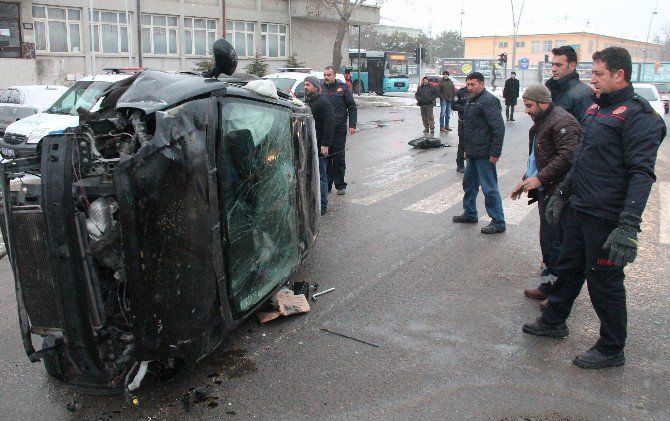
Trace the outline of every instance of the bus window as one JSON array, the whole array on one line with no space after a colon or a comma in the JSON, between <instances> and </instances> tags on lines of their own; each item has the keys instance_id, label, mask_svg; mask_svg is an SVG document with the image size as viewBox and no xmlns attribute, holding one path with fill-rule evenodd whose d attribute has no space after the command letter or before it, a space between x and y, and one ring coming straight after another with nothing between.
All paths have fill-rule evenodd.
<instances>
[{"instance_id":1,"label":"bus window","mask_svg":"<svg viewBox=\"0 0 670 421\"><path fill-rule=\"evenodd\" d=\"M387 66L386 75L391 76L408 75L407 65L407 61L399 60L387 60Z\"/></svg>"}]
</instances>

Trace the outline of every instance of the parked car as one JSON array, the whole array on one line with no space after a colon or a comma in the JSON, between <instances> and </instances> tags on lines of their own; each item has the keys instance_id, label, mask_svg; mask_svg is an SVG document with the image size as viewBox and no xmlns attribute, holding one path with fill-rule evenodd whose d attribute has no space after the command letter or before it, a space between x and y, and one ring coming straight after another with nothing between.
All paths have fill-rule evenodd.
<instances>
[{"instance_id":1,"label":"parked car","mask_svg":"<svg viewBox=\"0 0 670 421\"><path fill-rule=\"evenodd\" d=\"M11 123L5 130L4 136L0 143L0 154L6 158L31 156L35 154L38 146L43 137L51 133L59 133L69 127L77 126L79 122L79 115L77 111L81 106L88 111L96 111L100 103L113 84L122 81L131 76L141 69L114 68L103 74L82 78L64 92L43 112L31 115L18 121Z\"/></svg>"},{"instance_id":2,"label":"parked car","mask_svg":"<svg viewBox=\"0 0 670 421\"><path fill-rule=\"evenodd\" d=\"M443 77L442 75L424 75L429 78L429 83L430 85L436 87L434 88L439 88L440 83ZM456 92L461 88L466 86L464 83L458 82L455 79L451 78L452 82L454 83L455 91ZM423 75L422 78L424 77Z\"/></svg>"},{"instance_id":3,"label":"parked car","mask_svg":"<svg viewBox=\"0 0 670 421\"><path fill-rule=\"evenodd\" d=\"M658 114L663 115L665 111L664 106L661 100L658 92L656 88L653 84L647 83L633 83L633 87L635 92L641 97L647 100L654 109Z\"/></svg>"},{"instance_id":4,"label":"parked car","mask_svg":"<svg viewBox=\"0 0 670 421\"><path fill-rule=\"evenodd\" d=\"M670 100L670 83L655 83L654 85L657 89L659 93L660 98L664 105L664 109L666 114L670 112L669 108Z\"/></svg>"},{"instance_id":5,"label":"parked car","mask_svg":"<svg viewBox=\"0 0 670 421\"><path fill-rule=\"evenodd\" d=\"M318 163L314 121L308 107L261 80L248 82L228 77L217 79L218 73L233 74L237 61L233 47L223 39L214 43L216 66L206 77L146 70L109 86L102 101L88 97L99 105L96 113L81 111L79 126L43 138L40 156L0 161L3 179L3 232L15 278L22 340L30 362L43 360L47 373L84 392L125 392L130 401L147 371L171 370L181 365L190 367L210 353L290 280L314 243L319 220ZM33 335L44 337L41 350L35 350ZM25 174L37 175L29 183L21 184Z\"/></svg>"},{"instance_id":6,"label":"parked car","mask_svg":"<svg viewBox=\"0 0 670 421\"><path fill-rule=\"evenodd\" d=\"M262 78L274 82L277 88L297 98L304 98L305 94L304 87L304 79L309 76L316 76L322 83L324 82L323 71L314 71L310 68L279 68L280 72L267 75ZM345 83L345 77L340 73L336 73L336 79L344 83Z\"/></svg>"},{"instance_id":7,"label":"parked car","mask_svg":"<svg viewBox=\"0 0 670 421\"><path fill-rule=\"evenodd\" d=\"M0 136L4 135L5 129L12 123L28 116L42 112L48 107L68 89L66 87L58 85L29 85L25 86L13 86L9 87L0 93Z\"/></svg>"}]
</instances>

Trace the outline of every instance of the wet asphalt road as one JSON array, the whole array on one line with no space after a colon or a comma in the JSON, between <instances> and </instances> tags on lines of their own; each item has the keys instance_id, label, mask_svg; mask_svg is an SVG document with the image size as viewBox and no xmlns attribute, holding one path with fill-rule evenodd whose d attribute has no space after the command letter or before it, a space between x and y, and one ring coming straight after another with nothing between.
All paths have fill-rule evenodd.
<instances>
[{"instance_id":1,"label":"wet asphalt road","mask_svg":"<svg viewBox=\"0 0 670 421\"><path fill-rule=\"evenodd\" d=\"M571 334L563 340L535 338L521 333L522 324L539 316L538 301L523 297L522 288L535 284L527 279L540 273L537 207L507 206L508 232L489 237L478 232L489 220L484 217L477 227L453 225L450 217L461 212L459 185L461 177L455 170L455 147L414 151L406 142L422 134L419 110L409 98L391 99L359 110L359 132L348 139L348 193L344 196L331 195L330 211L322 220L320 238L296 278L336 290L313 304L311 313L260 325L254 319L247 322L223 347L193 370L165 382L145 381L139 393L142 402L139 408L129 408L120 396L84 396L46 377L41 364L30 364L22 349L17 322L13 280L7 259L0 260L0 355L0 418L7 419L352 419L571 419L670 419L670 329L668 264L670 245L660 243L659 218L670 202L655 186L644 219L640 256L627 270L629 332L626 366L597 371L582 370L571 364L573 356L589 348L597 339L599 323L584 290L568 322ZM517 121L508 123L503 155L499 163L500 190L504 199L524 172L530 118L517 112ZM670 149L667 138L657 163L658 182L670 182ZM441 136L444 142L456 145L456 131ZM65 405L76 400L82 408L71 414ZM486 215L480 198L480 215Z\"/></svg>"}]
</instances>

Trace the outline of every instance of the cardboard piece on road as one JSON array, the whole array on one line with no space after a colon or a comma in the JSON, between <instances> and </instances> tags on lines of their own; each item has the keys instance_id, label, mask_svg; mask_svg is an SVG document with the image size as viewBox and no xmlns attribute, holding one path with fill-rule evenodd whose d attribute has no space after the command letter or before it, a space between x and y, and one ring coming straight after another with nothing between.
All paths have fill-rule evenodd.
<instances>
[{"instance_id":1,"label":"cardboard piece on road","mask_svg":"<svg viewBox=\"0 0 670 421\"><path fill-rule=\"evenodd\" d=\"M278 318L281 316L289 316L289 315L305 313L309 312L311 308L304 294L293 295L293 292L281 291L274 296L278 304L278 309L270 312L258 312L257 317L260 323L265 323Z\"/></svg>"}]
</instances>

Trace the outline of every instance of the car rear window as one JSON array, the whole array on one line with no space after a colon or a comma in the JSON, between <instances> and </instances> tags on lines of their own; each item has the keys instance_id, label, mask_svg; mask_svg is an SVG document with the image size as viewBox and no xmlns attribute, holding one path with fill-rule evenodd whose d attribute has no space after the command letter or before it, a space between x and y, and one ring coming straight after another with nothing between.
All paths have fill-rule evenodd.
<instances>
[{"instance_id":1,"label":"car rear window","mask_svg":"<svg viewBox=\"0 0 670 421\"><path fill-rule=\"evenodd\" d=\"M277 88L286 92L290 92L292 88L296 81L296 79L288 78L269 78L269 80L273 81L277 87Z\"/></svg>"},{"instance_id":2,"label":"car rear window","mask_svg":"<svg viewBox=\"0 0 670 421\"><path fill-rule=\"evenodd\" d=\"M648 87L635 87L634 89L635 93L636 93L648 101L654 101L658 100L658 97L654 91L654 90Z\"/></svg>"}]
</instances>

